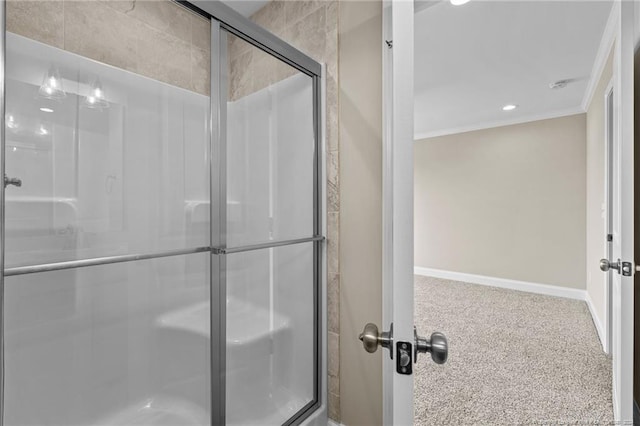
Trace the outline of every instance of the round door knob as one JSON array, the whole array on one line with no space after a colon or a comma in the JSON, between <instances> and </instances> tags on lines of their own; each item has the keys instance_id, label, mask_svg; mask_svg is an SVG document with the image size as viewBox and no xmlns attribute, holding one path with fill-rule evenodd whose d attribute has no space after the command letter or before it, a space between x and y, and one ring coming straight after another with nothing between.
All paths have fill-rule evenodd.
<instances>
[{"instance_id":1,"label":"round door knob","mask_svg":"<svg viewBox=\"0 0 640 426\"><path fill-rule=\"evenodd\" d=\"M393 354L392 350L393 342L393 325L391 325L389 332L380 332L377 326L371 322L365 325L363 332L359 335L359 339L363 344L364 349L368 352L373 353L377 351L378 345L389 349L391 358L393 359Z\"/></svg>"},{"instance_id":2,"label":"round door knob","mask_svg":"<svg viewBox=\"0 0 640 426\"><path fill-rule=\"evenodd\" d=\"M444 334L440 332L435 332L427 339L419 336L416 329L414 327L414 338L415 342L414 351L414 358L417 362L418 353L430 353L433 361L437 364L443 364L447 361L448 355L448 343Z\"/></svg>"},{"instance_id":3,"label":"round door knob","mask_svg":"<svg viewBox=\"0 0 640 426\"><path fill-rule=\"evenodd\" d=\"M359 336L359 340L362 341L364 349L369 353L373 353L377 351L379 339L379 332L378 328L375 324L367 323L363 331Z\"/></svg>"},{"instance_id":4,"label":"round door knob","mask_svg":"<svg viewBox=\"0 0 640 426\"><path fill-rule=\"evenodd\" d=\"M434 332L431 336L431 356L433 361L437 364L443 364L446 362L448 355L448 343L445 335L439 332Z\"/></svg>"},{"instance_id":5,"label":"round door knob","mask_svg":"<svg viewBox=\"0 0 640 426\"><path fill-rule=\"evenodd\" d=\"M616 262L611 262L607 259L601 259L599 263L599 266L602 272L607 272L611 269L613 269L619 272L620 272L620 261Z\"/></svg>"}]
</instances>

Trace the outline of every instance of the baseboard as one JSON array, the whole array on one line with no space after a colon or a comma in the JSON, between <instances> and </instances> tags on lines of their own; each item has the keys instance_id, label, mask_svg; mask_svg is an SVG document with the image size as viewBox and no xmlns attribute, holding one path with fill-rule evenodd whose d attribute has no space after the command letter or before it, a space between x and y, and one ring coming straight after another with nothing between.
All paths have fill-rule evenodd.
<instances>
[{"instance_id":1,"label":"baseboard","mask_svg":"<svg viewBox=\"0 0 640 426\"><path fill-rule=\"evenodd\" d=\"M472 274L448 271L443 270L414 266L414 274L458 281L501 288L509 289L533 293L586 301L587 295L586 290L581 290L545 284L543 284L500 278Z\"/></svg>"},{"instance_id":2,"label":"baseboard","mask_svg":"<svg viewBox=\"0 0 640 426\"><path fill-rule=\"evenodd\" d=\"M334 421L330 419L328 421L328 426L344 426L340 423L337 423Z\"/></svg>"},{"instance_id":3,"label":"baseboard","mask_svg":"<svg viewBox=\"0 0 640 426\"><path fill-rule=\"evenodd\" d=\"M594 324L600 341L604 352L607 352L606 341L604 330L602 323L597 314L594 307L593 302L590 296L587 291L585 301L587 305L591 315Z\"/></svg>"}]
</instances>

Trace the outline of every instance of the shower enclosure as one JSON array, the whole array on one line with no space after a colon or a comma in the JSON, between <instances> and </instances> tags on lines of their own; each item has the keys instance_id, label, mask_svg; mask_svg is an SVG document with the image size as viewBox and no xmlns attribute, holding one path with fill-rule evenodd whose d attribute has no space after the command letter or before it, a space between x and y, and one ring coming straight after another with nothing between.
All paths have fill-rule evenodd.
<instances>
[{"instance_id":1,"label":"shower enclosure","mask_svg":"<svg viewBox=\"0 0 640 426\"><path fill-rule=\"evenodd\" d=\"M131 71L4 30L7 14L2 8L4 111L1 172L5 177L1 200L2 331L3 353L2 425L204 425L297 424L321 413L323 386L324 203L320 64L221 4L209 1L180 2L182 7L210 21L210 94L200 93L149 77L148 73ZM72 7L91 7L91 2L79 2Z\"/></svg>"}]
</instances>

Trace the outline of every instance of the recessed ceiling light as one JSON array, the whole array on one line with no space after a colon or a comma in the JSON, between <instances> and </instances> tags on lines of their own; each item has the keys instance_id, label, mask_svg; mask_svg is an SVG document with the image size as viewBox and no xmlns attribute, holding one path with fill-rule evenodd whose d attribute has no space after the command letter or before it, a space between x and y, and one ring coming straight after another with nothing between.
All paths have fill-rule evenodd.
<instances>
[{"instance_id":1,"label":"recessed ceiling light","mask_svg":"<svg viewBox=\"0 0 640 426\"><path fill-rule=\"evenodd\" d=\"M471 0L450 0L450 3L455 6L458 6L463 5L469 2Z\"/></svg>"},{"instance_id":2,"label":"recessed ceiling light","mask_svg":"<svg viewBox=\"0 0 640 426\"><path fill-rule=\"evenodd\" d=\"M503 111L510 111L515 110L518 106L514 104L506 104L508 105L504 105L502 108Z\"/></svg>"},{"instance_id":3,"label":"recessed ceiling light","mask_svg":"<svg viewBox=\"0 0 640 426\"><path fill-rule=\"evenodd\" d=\"M40 109L39 107L40 111L49 113L54 112L54 110L50 108L45 107L41 107Z\"/></svg>"}]
</instances>

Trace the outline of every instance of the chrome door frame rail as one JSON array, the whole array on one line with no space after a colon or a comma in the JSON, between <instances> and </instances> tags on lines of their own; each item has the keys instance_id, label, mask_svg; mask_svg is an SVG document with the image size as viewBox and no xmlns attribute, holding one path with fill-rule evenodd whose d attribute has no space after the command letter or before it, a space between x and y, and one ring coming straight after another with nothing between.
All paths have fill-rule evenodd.
<instances>
[{"instance_id":1,"label":"chrome door frame rail","mask_svg":"<svg viewBox=\"0 0 640 426\"><path fill-rule=\"evenodd\" d=\"M118 255L94 258L66 261L35 265L8 268L4 270L4 276L6 277L36 273L46 272L77 268L127 262L153 259L207 252L211 251L211 247L197 247L159 252L140 254Z\"/></svg>"},{"instance_id":2,"label":"chrome door frame rail","mask_svg":"<svg viewBox=\"0 0 640 426\"><path fill-rule=\"evenodd\" d=\"M207 246L164 251L158 252L138 254L117 255L83 259L55 262L44 264L31 265L6 268L3 275L5 277L47 272L86 267L153 259L209 252L215 255L223 255L291 245L312 242L322 241L326 238L322 236L313 237L290 240L276 241L260 244L230 248L220 248Z\"/></svg>"},{"instance_id":3,"label":"chrome door frame rail","mask_svg":"<svg viewBox=\"0 0 640 426\"><path fill-rule=\"evenodd\" d=\"M231 254L264 249L279 247L298 244L305 243L324 241L325 237L323 236L315 236L313 237L296 239L277 241L272 241L272 242L243 246L228 248L213 248L212 251L215 254Z\"/></svg>"},{"instance_id":4,"label":"chrome door frame rail","mask_svg":"<svg viewBox=\"0 0 640 426\"><path fill-rule=\"evenodd\" d=\"M227 37L225 32L221 30L221 22L208 16L211 24L210 87L210 131L209 135L210 171L210 246L215 247L225 247L227 232L227 151L226 136L228 75L226 71L227 55ZM211 261L210 282L210 373L211 426L226 424L226 329L227 269L226 256L217 255L212 249Z\"/></svg>"},{"instance_id":5,"label":"chrome door frame rail","mask_svg":"<svg viewBox=\"0 0 640 426\"><path fill-rule=\"evenodd\" d=\"M4 276L1 272L4 271L5 257L5 186L0 184L0 426L4 425L4 391L5 385L4 323L5 304L4 295ZM6 0L0 0L0 176L4 176L6 171L5 162L5 121L6 99L5 87L6 71Z\"/></svg>"}]
</instances>

